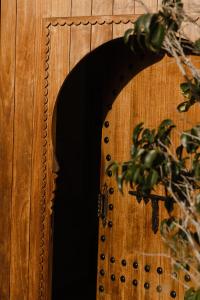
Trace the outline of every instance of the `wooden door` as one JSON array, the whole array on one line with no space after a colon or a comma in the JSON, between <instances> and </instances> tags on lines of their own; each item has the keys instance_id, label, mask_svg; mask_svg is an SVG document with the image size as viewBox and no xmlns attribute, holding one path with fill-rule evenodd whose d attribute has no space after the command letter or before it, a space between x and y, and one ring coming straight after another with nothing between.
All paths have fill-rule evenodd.
<instances>
[{"instance_id":1,"label":"wooden door","mask_svg":"<svg viewBox=\"0 0 200 300\"><path fill-rule=\"evenodd\" d=\"M113 90L114 99L110 110L106 113L102 130L101 167L101 192L104 196L103 214L106 215L106 222L100 218L99 227L97 300L155 300L160 299L164 300L176 298L180 300L184 299L184 287L185 281L183 273L174 273L171 263L168 249L164 246L159 232L155 233L151 230L152 218L152 210L150 201L146 206L142 201L139 205L135 198L128 194L128 188L123 195L118 191L115 179L111 173L105 174L106 166L112 161L124 161L130 159L131 139L133 129L139 122L144 122L146 127L155 128L163 120L170 117L177 125L177 131L188 128L198 122L199 107L193 108L186 116L177 112L176 107L181 101L181 96L178 86L182 79L179 71L173 59L166 56L155 61L151 58L139 56L132 56L132 61L128 58L123 70L118 73ZM163 203L159 206L160 219L167 216ZM122 88L123 82L132 73L132 79ZM133 74L139 65L143 66L138 74ZM175 144L179 134L174 139ZM103 210L100 206L100 215Z\"/></svg>"},{"instance_id":2,"label":"wooden door","mask_svg":"<svg viewBox=\"0 0 200 300\"><path fill-rule=\"evenodd\" d=\"M90 69L93 82L96 77L97 90L86 80L87 72L83 74L81 86L77 85L76 90L87 96L92 90L91 106L98 101L101 105L97 105L99 114L103 111L102 125L105 121L109 121L109 126L103 124L101 154L101 186L102 192L105 184L110 192L110 187L115 190L109 194L109 204L113 204L113 209L108 211L108 220L113 223L104 227L100 219L99 228L98 272L97 293L97 300L161 299L165 300L169 298L172 291L176 291L176 298L181 300L183 296L182 285L171 279L171 272L170 261L165 257L160 258L159 253L165 251L159 235L154 235L151 230L151 206L138 205L133 197L129 197L126 192L124 198L119 194L114 179L105 175L105 168L108 162L106 158L108 154L115 160L123 160L128 159L129 155L132 130L137 123L144 121L146 126L156 126L164 117L172 118L182 128L188 125L176 111L176 105L182 100L176 84L182 80L173 59L151 56L133 55L118 37L122 36L125 30L131 26L135 16L106 16L102 17L52 18L44 20L44 52L43 61L44 71L41 75L41 90L39 106L40 114L38 118L42 134L40 139L34 146L41 145L37 160L38 166L41 171L38 177L37 192L41 197L40 205L37 209L41 226L37 236L37 253L43 253L39 270L40 286L39 291L41 295L39 299L43 299L43 291L50 286L46 279L52 271L48 264L50 257L49 249L52 242L51 220L53 192L55 188L54 181L54 147L52 141L52 119L56 100L63 81L68 78L84 59L93 57ZM197 121L195 108L187 116L188 120ZM164 271L160 276L157 272L157 267L161 267ZM145 273L144 268L146 264L150 265L150 271ZM166 212L160 208L160 214L163 218ZM133 262L138 262L138 268L133 268ZM138 282L137 287L132 284L134 278ZM162 288L162 292L157 292L156 288L160 289L159 284ZM101 259L101 254L105 254L105 259ZM122 265L122 260L126 260L126 265ZM86 93L82 93L82 89L87 89ZM69 96L64 100L69 103ZM109 261L114 256L113 263ZM162 83L166 88L161 88ZM99 121L99 116L94 123ZM94 139L98 138L94 133Z\"/></svg>"}]
</instances>

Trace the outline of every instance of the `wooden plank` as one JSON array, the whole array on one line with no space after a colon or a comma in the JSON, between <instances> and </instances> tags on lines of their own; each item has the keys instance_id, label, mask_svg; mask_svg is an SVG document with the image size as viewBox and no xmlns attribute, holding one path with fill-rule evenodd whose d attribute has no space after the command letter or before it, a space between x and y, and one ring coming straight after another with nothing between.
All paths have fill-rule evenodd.
<instances>
[{"instance_id":1,"label":"wooden plank","mask_svg":"<svg viewBox=\"0 0 200 300\"><path fill-rule=\"evenodd\" d=\"M102 25L96 24L92 26L91 46L91 50L92 50L103 44L112 39L112 24L104 24Z\"/></svg>"},{"instance_id":2,"label":"wooden plank","mask_svg":"<svg viewBox=\"0 0 200 300\"><path fill-rule=\"evenodd\" d=\"M157 0L158 2L158 9L160 9L162 5L162 0Z\"/></svg>"},{"instance_id":3,"label":"wooden plank","mask_svg":"<svg viewBox=\"0 0 200 300\"><path fill-rule=\"evenodd\" d=\"M90 24L86 25L82 25L82 24L78 26L74 25L71 28L71 36L70 55L70 70L72 70L75 65L88 53L89 53L91 45L91 26ZM79 51L76 50L79 49Z\"/></svg>"},{"instance_id":4,"label":"wooden plank","mask_svg":"<svg viewBox=\"0 0 200 300\"><path fill-rule=\"evenodd\" d=\"M138 222L141 222L140 226L140 230L137 230L137 236L142 236L142 241L137 247L133 246L133 249L139 252L140 256L138 257L139 269L138 274L136 274L138 282L138 288L140 287L139 299L144 299L149 300L158 299L158 295L156 291L156 288L158 284L158 277L156 271L158 264L158 255L148 256L148 253L158 253L158 250L160 242L160 237L158 233L155 235L152 230L152 210L150 201L147 205L142 204L138 205L137 210L137 218ZM145 127L150 127L154 126L153 113L157 108L157 119L159 119L159 115L160 109L158 105L151 99L154 99L154 94L157 90L152 90L152 86L150 83L152 79L152 74L159 74L160 69L157 70L157 65L151 66L143 70L139 73L133 78L132 90L133 94L132 107L134 115L135 116L132 125L134 127L139 123L143 121ZM145 266L150 266L150 271L145 273ZM149 290L144 288L145 283L148 283L150 286ZM143 212L141 211L142 207L141 205L143 205ZM134 67L134 61L133 64Z\"/></svg>"},{"instance_id":5,"label":"wooden plank","mask_svg":"<svg viewBox=\"0 0 200 300\"><path fill-rule=\"evenodd\" d=\"M52 129L55 134L55 126L54 122L56 117L55 107L56 109L56 101L60 90L69 72L70 62L69 63L70 51L70 47L71 31L69 26L61 26L52 26L51 31L51 50L49 62L50 67L49 70L49 80L52 84L49 88L49 95L48 112L50 123L48 128L49 144L50 144L48 156L49 155L48 160L49 164L48 168L50 173L52 172L53 168L52 162L54 161L54 153L56 145L55 146L53 139L56 138L52 136ZM51 193L52 189L51 188L47 189ZM47 198L51 199L51 195L47 196ZM61 47L57 47L58 44Z\"/></svg>"},{"instance_id":6,"label":"wooden plank","mask_svg":"<svg viewBox=\"0 0 200 300\"><path fill-rule=\"evenodd\" d=\"M92 5L92 15L112 15L113 7L113 0L93 0Z\"/></svg>"},{"instance_id":7,"label":"wooden plank","mask_svg":"<svg viewBox=\"0 0 200 300\"><path fill-rule=\"evenodd\" d=\"M52 0L52 17L67 17L71 15L71 0L64 0L66 1L60 0Z\"/></svg>"},{"instance_id":8,"label":"wooden plank","mask_svg":"<svg viewBox=\"0 0 200 300\"><path fill-rule=\"evenodd\" d=\"M182 2L184 3L184 7L187 13L190 14L194 13L199 14L200 10L200 5L198 0L183 0Z\"/></svg>"},{"instance_id":9,"label":"wooden plank","mask_svg":"<svg viewBox=\"0 0 200 300\"><path fill-rule=\"evenodd\" d=\"M43 120L43 108L42 104L44 100L43 87L44 69L43 52L46 46L42 34L42 17L51 17L52 13L52 5L51 0L36 0L36 19L34 20L36 29L35 50L35 55L34 59L35 65L34 88L33 127L34 134L33 137L32 154L32 167L31 196L30 219L30 234L29 273L29 285L27 299L31 300L36 299L41 299L41 293L45 294L44 299L51 299L51 274L46 271L52 263L52 258L49 253L51 248L47 248L45 254L41 253L41 228L41 181L42 171L41 160L42 162L41 153L42 143L41 139L42 133L43 123L41 124ZM45 278L45 286L44 283L44 279L42 282L41 273L42 268L44 270ZM47 236L51 228L48 228Z\"/></svg>"},{"instance_id":10,"label":"wooden plank","mask_svg":"<svg viewBox=\"0 0 200 300\"><path fill-rule=\"evenodd\" d=\"M92 1L90 0L72 0L72 7L71 12L72 10L71 15L74 16L90 16L92 12Z\"/></svg>"},{"instance_id":11,"label":"wooden plank","mask_svg":"<svg viewBox=\"0 0 200 300\"><path fill-rule=\"evenodd\" d=\"M15 104L14 134L13 187L12 213L11 226L11 281L10 300L23 299L27 299L28 291L29 244L30 207L31 175L32 142L33 134L33 113L34 77L35 73L34 58L35 26L34 22L35 18L35 3L32 1L27 1L19 0L17 4L17 21L16 50L16 67Z\"/></svg>"},{"instance_id":12,"label":"wooden plank","mask_svg":"<svg viewBox=\"0 0 200 300\"><path fill-rule=\"evenodd\" d=\"M158 1L156 0L145 0L143 1L147 8L152 12L153 12L157 11L158 5ZM136 1L135 4L135 14L142 14L146 12L146 11L142 4L141 4Z\"/></svg>"},{"instance_id":13,"label":"wooden plank","mask_svg":"<svg viewBox=\"0 0 200 300\"><path fill-rule=\"evenodd\" d=\"M13 150L13 128L14 106L15 71L15 43L16 21L16 0L11 0L9 3L5 1L1 2L1 45L0 60L1 64L0 81L0 123L1 121L0 130L1 144L0 157L0 182L1 186L0 191L0 247L0 264L1 268L0 277L0 299L5 300L10 299L10 267L11 245L10 235L11 233L11 223L12 183L12 172ZM11 24L8 20L12 20Z\"/></svg>"},{"instance_id":14,"label":"wooden plank","mask_svg":"<svg viewBox=\"0 0 200 300\"><path fill-rule=\"evenodd\" d=\"M108 212L108 220L112 220L113 224L112 228L102 226L101 221L99 227L99 235L106 235L106 242L103 243L99 236L99 254L104 252L106 256L105 261L98 260L98 270L104 268L106 273L104 277L98 276L98 287L103 284L104 288L104 293L97 293L97 299L120 299L155 300L160 299L165 300L169 299L171 291L175 290L178 299L182 299L184 294L183 286L171 278L172 270L170 260L165 257L160 257L160 253L168 254L162 242L159 231L155 236L151 228L152 214L151 203L147 203L146 207L143 203L138 204L133 197L128 196L126 189L123 198L119 193L114 178L105 176L105 168L108 163L106 159L107 154L110 154L112 160L123 161L129 158L130 145L132 128L141 121L145 121L145 127L156 128L163 119L170 118L176 123L179 131L191 127L190 120L195 124L198 118L200 107L193 108L188 113L188 117L183 117L176 110L177 105L180 101L180 92L178 87L182 79L175 62L167 56L160 61L150 65L139 73L120 91L120 79L116 86L116 90L107 90L107 93L103 94L103 98L115 91L116 98L112 105L112 109L107 113L106 120L110 122L108 127L103 127L102 134L101 184L107 183L109 188L114 187L114 193L109 196L109 203L114 203L114 209ZM133 69L136 62L127 60L127 68L123 75L128 76L129 65ZM160 217L162 218L167 216L164 206L160 204ZM114 25L113 32L118 36L122 34L122 29ZM133 279L138 279L138 287L133 287L131 283ZM132 268L133 260L137 260L139 265L137 269ZM120 281L120 276L124 275L126 280L123 284ZM163 269L163 273L159 275L157 271L158 266ZM111 274L115 274L116 279L113 283L110 278ZM121 261L124 257L128 265L122 266ZM115 263L110 263L110 256L115 256ZM150 265L150 272L145 271L145 265ZM151 288L147 289L144 288L145 283L149 283ZM160 294L156 289L160 284L162 290ZM105 143L104 137L109 137L109 142ZM174 135L173 140L176 146L177 139ZM113 82L115 77L114 77L117 72L113 72ZM112 53L117 57L116 53Z\"/></svg>"},{"instance_id":15,"label":"wooden plank","mask_svg":"<svg viewBox=\"0 0 200 300\"><path fill-rule=\"evenodd\" d=\"M126 24L120 23L122 24L113 24L113 38L116 38L123 37L125 32L126 32L126 30L133 27L132 23L128 23Z\"/></svg>"},{"instance_id":16,"label":"wooden plank","mask_svg":"<svg viewBox=\"0 0 200 300\"><path fill-rule=\"evenodd\" d=\"M131 0L114 0L113 7L113 13L114 15L123 14L134 14L135 12L135 1Z\"/></svg>"}]
</instances>

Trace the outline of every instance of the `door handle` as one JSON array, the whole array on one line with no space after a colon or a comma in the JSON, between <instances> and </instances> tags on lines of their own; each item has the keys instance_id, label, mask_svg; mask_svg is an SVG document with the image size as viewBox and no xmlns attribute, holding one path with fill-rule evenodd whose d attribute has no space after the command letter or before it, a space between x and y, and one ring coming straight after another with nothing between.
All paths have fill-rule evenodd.
<instances>
[{"instance_id":1,"label":"door handle","mask_svg":"<svg viewBox=\"0 0 200 300\"><path fill-rule=\"evenodd\" d=\"M104 227L105 227L107 223L107 219L108 203L108 198L109 192L107 183L105 183L102 188L102 190L98 195L98 217L102 219L102 223Z\"/></svg>"}]
</instances>

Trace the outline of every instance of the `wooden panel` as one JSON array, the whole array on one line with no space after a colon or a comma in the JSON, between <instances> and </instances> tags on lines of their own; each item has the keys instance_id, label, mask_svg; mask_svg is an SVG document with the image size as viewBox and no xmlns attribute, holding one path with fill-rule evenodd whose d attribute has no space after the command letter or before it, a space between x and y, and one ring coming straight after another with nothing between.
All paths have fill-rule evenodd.
<instances>
[{"instance_id":1,"label":"wooden panel","mask_svg":"<svg viewBox=\"0 0 200 300\"><path fill-rule=\"evenodd\" d=\"M93 0L92 5L92 15L112 15L113 7L113 0Z\"/></svg>"},{"instance_id":2,"label":"wooden panel","mask_svg":"<svg viewBox=\"0 0 200 300\"><path fill-rule=\"evenodd\" d=\"M92 50L103 44L108 41L112 39L112 24L107 24L101 25L97 24L94 26L92 26L92 30L91 45L91 50Z\"/></svg>"},{"instance_id":3,"label":"wooden panel","mask_svg":"<svg viewBox=\"0 0 200 300\"><path fill-rule=\"evenodd\" d=\"M131 0L114 0L113 9L113 13L114 15L123 14L134 14L135 12L135 1Z\"/></svg>"},{"instance_id":4,"label":"wooden panel","mask_svg":"<svg viewBox=\"0 0 200 300\"><path fill-rule=\"evenodd\" d=\"M7 1L1 2L1 45L0 60L1 64L0 81L0 123L1 121L0 130L0 135L1 139L0 148L0 162L1 166L0 171L0 182L1 186L0 191L0 247L0 264L1 268L0 277L0 299L5 300L10 299L10 272L11 242L10 238L11 230L11 213L12 181L13 142L13 127L14 105L15 72L15 42L16 20L16 1L13 0L8 3ZM12 19L12 24L7 21Z\"/></svg>"},{"instance_id":5,"label":"wooden panel","mask_svg":"<svg viewBox=\"0 0 200 300\"><path fill-rule=\"evenodd\" d=\"M49 75L48 81L52 83L49 89L48 107L49 117L53 125L48 127L49 145L50 145L48 155L48 160L49 164L48 167L49 177L51 177L52 171L54 171L55 164L55 146L54 142L55 134L55 128L54 128L56 120L53 118L56 118L56 113L54 110L56 103L57 98L61 87L69 72L69 68L70 62L69 64L70 50L70 30L71 32L70 26L61 26L52 26L51 31L51 48L49 60L50 67L48 71ZM47 188L47 199L50 199L54 196L51 194L53 186L52 181L50 178L49 185ZM50 210L51 202L48 205ZM57 47L58 44L61 47Z\"/></svg>"},{"instance_id":6,"label":"wooden panel","mask_svg":"<svg viewBox=\"0 0 200 300\"><path fill-rule=\"evenodd\" d=\"M52 0L52 17L63 17L70 16L71 14L71 0L64 0L66 1L60 0Z\"/></svg>"},{"instance_id":7,"label":"wooden panel","mask_svg":"<svg viewBox=\"0 0 200 300\"><path fill-rule=\"evenodd\" d=\"M71 15L74 16L87 16L91 15L92 9L92 1L90 0L72 0L72 11Z\"/></svg>"},{"instance_id":8,"label":"wooden panel","mask_svg":"<svg viewBox=\"0 0 200 300\"><path fill-rule=\"evenodd\" d=\"M52 203L54 186L53 182L54 176L52 173L53 169L53 154L51 142L52 140L52 116L57 95L64 79L67 75L70 62L71 64L71 69L79 62L82 57L90 51L91 26L97 26L92 24L98 23L99 28L105 26L106 30L101 31L102 37L102 42L108 39L109 32L108 28L113 26L105 23L112 23L112 17L107 17L94 17L62 18L49 18L44 21L44 34L43 47L38 41L36 56L36 66L38 73L36 84L36 93L35 98L37 101L34 110L34 131L33 156L32 199L38 199L38 201L32 201L31 206L31 225L30 232L31 236L30 263L30 282L29 299L38 299L42 300L50 299L51 263L52 234L51 221L51 207ZM122 16L116 18L116 22L127 21L127 17ZM101 41L94 36L93 42L97 45ZM48 5L45 3L46 12L48 12ZM70 47L70 56L68 47ZM40 51L42 51L42 61L41 55ZM51 9L49 6L49 14ZM67 43L70 39L70 44Z\"/></svg>"},{"instance_id":9,"label":"wooden panel","mask_svg":"<svg viewBox=\"0 0 200 300\"><path fill-rule=\"evenodd\" d=\"M153 128L158 126L161 121L166 118L171 118L177 125L180 131L189 127L198 122L198 117L200 110L198 106L192 108L185 119L176 109L177 104L180 103L180 92L178 86L182 79L178 69L174 61L167 56L155 64L149 66L139 73L119 92L120 85L119 81L115 88L116 99L106 117L109 122L109 128L104 127L102 133L102 161L101 184L107 183L108 189L113 186L114 190L114 194L109 195L109 203L114 205L113 210L108 212L108 221L112 221L113 225L110 229L108 225L105 228L100 220L99 243L99 255L103 252L106 257L105 262L99 259L98 270L105 269L105 276L98 275L98 287L103 284L104 292L97 291L97 299L105 300L110 299L125 300L129 299L146 300L169 299L171 291L176 290L177 298L182 300L184 293L182 284L171 278L172 270L170 261L167 257L168 253L162 243L161 237L159 232L155 235L151 229L151 204L138 204L134 198L128 195L126 189L123 197L118 191L114 178L105 175L105 167L108 163L106 158L109 153L112 160L120 161L129 159L132 128L141 121L145 122L145 126ZM135 61L127 61L127 72L118 75L119 77L126 78L129 68L134 68L140 60L139 56ZM162 217L168 216L162 205L160 212ZM138 269L133 269L133 261L138 260ZM159 275L157 271L158 266L163 268L163 274ZM134 287L132 283L133 278L138 280L138 286ZM144 268L146 264L150 265L150 272L145 272ZM144 286L145 282L150 283L150 288L145 290ZM126 259L127 265L123 267L121 263L122 259ZM110 257L115 256L115 263L110 263ZM163 291L159 294L156 289L160 285ZM120 279L122 275L125 276L126 281L122 283ZM111 281L111 274L115 274L115 281ZM104 142L105 137L109 137L109 143ZM183 275L180 273L178 279L183 280ZM102 234L106 237L104 242L101 238ZM174 143L176 143L178 136L174 137ZM165 257L159 257L160 251ZM196 62L198 58L193 58ZM188 121L192 119L192 124Z\"/></svg>"},{"instance_id":10,"label":"wooden panel","mask_svg":"<svg viewBox=\"0 0 200 300\"><path fill-rule=\"evenodd\" d=\"M113 39L121 37L123 37L126 30L133 27L134 26L130 23L125 24L121 23L122 24L113 24Z\"/></svg>"},{"instance_id":11,"label":"wooden panel","mask_svg":"<svg viewBox=\"0 0 200 300\"><path fill-rule=\"evenodd\" d=\"M35 27L34 23L35 13L35 3L32 1L24 1L22 0L17 2L17 21L16 50L16 74L15 97L14 141L13 182L12 216L11 223L11 282L10 299L13 300L19 299L23 300L27 299L28 291L28 276L29 254L29 234L30 212L31 168L33 130L32 118L33 116L34 76L35 72L34 67L34 47Z\"/></svg>"},{"instance_id":12,"label":"wooden panel","mask_svg":"<svg viewBox=\"0 0 200 300\"><path fill-rule=\"evenodd\" d=\"M146 6L151 12L155 12L157 10L158 6L158 1L156 0L145 0L143 1ZM145 8L142 6L144 5L142 5L136 1L135 4L135 14L141 14L146 12Z\"/></svg>"},{"instance_id":13,"label":"wooden panel","mask_svg":"<svg viewBox=\"0 0 200 300\"><path fill-rule=\"evenodd\" d=\"M74 25L71 28L71 39L70 58L70 70L74 69L73 68L80 60L82 58L90 51L90 45L91 41L90 40L91 30L91 26L90 24L86 25L82 25L82 24L77 27L78 26ZM79 49L79 51L76 50Z\"/></svg>"},{"instance_id":14,"label":"wooden panel","mask_svg":"<svg viewBox=\"0 0 200 300\"><path fill-rule=\"evenodd\" d=\"M43 67L44 63L42 59L42 53L44 49L44 44L42 36L42 17L50 17L52 14L52 5L51 0L35 0L36 10L36 15L34 19L34 23L36 34L34 59L35 63L34 86L34 106L31 108L33 112L33 130L32 161L31 192L30 215L30 237L29 246L30 250L29 255L29 268L28 283L29 285L28 290L27 299L50 299L51 285L49 278L51 275L45 272L51 264L51 247L46 245L44 242L43 229L41 224L41 220L43 217L43 212L41 206L42 201L41 192L41 185L45 183L40 181L42 172L41 161L42 161L41 152L43 150L41 144L41 135L43 134L44 124L42 122L44 118L44 108L41 104L43 103L43 97L41 100L41 94L44 74L43 71ZM47 237L50 230L50 227L46 233ZM43 251L46 246L45 256Z\"/></svg>"},{"instance_id":15,"label":"wooden panel","mask_svg":"<svg viewBox=\"0 0 200 300\"><path fill-rule=\"evenodd\" d=\"M200 11L199 1L197 0L193 0L187 1L189 0L183 0L182 2L184 3L184 7L187 13L192 14L190 13L194 13L198 14Z\"/></svg>"}]
</instances>

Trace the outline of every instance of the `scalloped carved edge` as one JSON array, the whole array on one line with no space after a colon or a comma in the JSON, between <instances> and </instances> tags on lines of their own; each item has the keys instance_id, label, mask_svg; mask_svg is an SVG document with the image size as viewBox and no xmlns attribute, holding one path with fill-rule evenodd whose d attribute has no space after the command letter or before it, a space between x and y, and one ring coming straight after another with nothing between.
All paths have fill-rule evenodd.
<instances>
[{"instance_id":1,"label":"scalloped carved edge","mask_svg":"<svg viewBox=\"0 0 200 300\"><path fill-rule=\"evenodd\" d=\"M90 24L93 25L100 24L98 25L111 24L121 24L119 23L125 24L130 23L134 23L135 19L140 15L118 15L116 16L88 16L61 18L46 18L46 26L47 28L52 25L53 26L58 26L56 25L62 26L66 25L69 26L73 26L86 25Z\"/></svg>"},{"instance_id":2,"label":"scalloped carved edge","mask_svg":"<svg viewBox=\"0 0 200 300\"><path fill-rule=\"evenodd\" d=\"M42 168L41 177L42 178L41 183L40 206L40 215L39 258L39 300L45 300L46 298L45 291L46 281L45 277L46 275L45 271L48 257L48 237L47 239L48 232L48 228L46 228L46 223L47 213L51 213L53 202L55 187L55 181L57 176L53 169L53 175L50 175L53 181L52 185L53 189L49 192L47 192L48 170L48 144L49 140L48 133L48 127L50 126L48 118L48 104L49 84L48 80L49 76L49 64L51 44L51 27L60 26L73 26L86 25L90 24L93 25L100 24L98 25L111 24L122 24L133 23L138 16L139 15L119 15L117 16L98 16L78 17L56 18L47 18L43 19L44 23L44 51L43 55L44 69L44 74L42 86L42 93L43 97L42 106L42 145L41 154L42 158L41 163ZM50 199L47 199L47 194L51 195Z\"/></svg>"}]
</instances>

